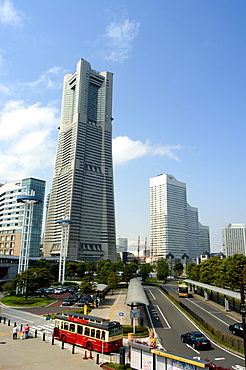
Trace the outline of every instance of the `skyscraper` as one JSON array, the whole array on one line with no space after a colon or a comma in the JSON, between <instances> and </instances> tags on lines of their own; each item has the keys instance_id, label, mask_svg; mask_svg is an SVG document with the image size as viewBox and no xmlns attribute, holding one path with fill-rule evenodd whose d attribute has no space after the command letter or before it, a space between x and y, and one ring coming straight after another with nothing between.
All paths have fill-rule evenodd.
<instances>
[{"instance_id":1,"label":"skyscraper","mask_svg":"<svg viewBox=\"0 0 246 370\"><path fill-rule=\"evenodd\" d=\"M23 236L26 232L27 224L28 212L25 213L25 205L18 202L18 198L27 195L31 192L34 192L36 197L40 198L40 203L34 205L29 227L30 234L28 237L30 241L30 248L29 257L39 257L40 255L43 211L43 205L45 190L45 181L31 177L29 178L22 179L0 185L0 209L1 213L0 226L0 255L7 255L20 256L20 250Z\"/></svg>"},{"instance_id":2,"label":"skyscraper","mask_svg":"<svg viewBox=\"0 0 246 370\"><path fill-rule=\"evenodd\" d=\"M202 235L200 230L202 226L198 220L198 209L190 206L187 202L186 188L186 184L177 180L172 175L164 174L150 179L150 241L151 253L153 260L169 257L174 258L176 262L189 257L191 259L197 257L205 251L200 249L203 248L209 252L210 248L209 243L209 237L207 240L209 244L205 246L204 238L199 237Z\"/></svg>"},{"instance_id":3,"label":"skyscraper","mask_svg":"<svg viewBox=\"0 0 246 370\"><path fill-rule=\"evenodd\" d=\"M73 222L69 227L67 257L71 259L96 262L101 259L110 259L114 262L116 258L115 222L113 178L112 157L112 90L113 74L109 72L98 72L92 69L88 62L82 59L78 62L76 72L65 76L64 80L62 104L58 143L52 187L50 195L44 240L44 256L60 254L61 238L61 225L56 221L67 218Z\"/></svg>"},{"instance_id":4,"label":"skyscraper","mask_svg":"<svg viewBox=\"0 0 246 370\"><path fill-rule=\"evenodd\" d=\"M243 224L228 224L226 227L222 228L222 235L223 253L224 253L226 257L231 256L235 254L242 254L246 257L246 224L241 223Z\"/></svg>"}]
</instances>

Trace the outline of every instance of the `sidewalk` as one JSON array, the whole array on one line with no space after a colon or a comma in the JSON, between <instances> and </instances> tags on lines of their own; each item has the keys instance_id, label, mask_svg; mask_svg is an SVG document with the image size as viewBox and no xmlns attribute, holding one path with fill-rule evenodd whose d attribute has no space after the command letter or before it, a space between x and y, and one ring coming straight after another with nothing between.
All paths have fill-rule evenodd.
<instances>
[{"instance_id":1,"label":"sidewalk","mask_svg":"<svg viewBox=\"0 0 246 370\"><path fill-rule=\"evenodd\" d=\"M35 368L37 370L58 370L71 368L77 370L85 366L87 370L100 370L100 364L107 362L118 362L120 356L112 356L99 354L98 357L96 352L92 352L94 359L84 359L85 352L89 357L89 352L79 347L75 347L75 353L71 354L73 346L66 343L64 349L62 349L62 343L56 340L53 346L50 338L44 342L41 337L35 338L12 340L12 332L13 322L10 327L2 322L0 325L0 370L26 370ZM120 322L124 325L131 325L130 312L130 307L125 304L127 289L114 291L114 294L109 293L97 308L93 309L91 315L100 317ZM127 339L123 341L127 344ZM96 361L100 363L98 365Z\"/></svg>"}]
</instances>

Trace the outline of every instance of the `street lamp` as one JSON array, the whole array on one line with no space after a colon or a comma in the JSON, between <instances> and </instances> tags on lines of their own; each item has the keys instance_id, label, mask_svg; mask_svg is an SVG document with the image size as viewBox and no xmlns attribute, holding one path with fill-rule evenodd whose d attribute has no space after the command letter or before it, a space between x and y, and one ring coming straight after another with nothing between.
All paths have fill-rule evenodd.
<instances>
[{"instance_id":1,"label":"street lamp","mask_svg":"<svg viewBox=\"0 0 246 370\"><path fill-rule=\"evenodd\" d=\"M42 203L42 198L35 196L34 190L29 191L25 195L21 195L17 196L17 203L24 203L24 211L22 229L22 235L20 251L18 270L18 274L28 269L29 262L29 258L31 239L32 226L33 216L33 210L34 204ZM17 289L18 292L18 286Z\"/></svg>"},{"instance_id":2,"label":"street lamp","mask_svg":"<svg viewBox=\"0 0 246 370\"><path fill-rule=\"evenodd\" d=\"M69 226L74 222L66 218L65 219L57 220L57 223L60 223L62 227L61 245L60 249L60 253L59 272L59 276L58 281L62 283L62 285L64 284L65 276L65 265L67 254L68 244L68 240Z\"/></svg>"}]
</instances>

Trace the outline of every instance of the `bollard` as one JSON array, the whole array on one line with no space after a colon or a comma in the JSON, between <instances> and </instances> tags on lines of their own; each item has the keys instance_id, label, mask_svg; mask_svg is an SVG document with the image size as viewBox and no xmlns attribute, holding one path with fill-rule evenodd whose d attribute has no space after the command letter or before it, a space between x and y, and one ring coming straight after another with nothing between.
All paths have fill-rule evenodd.
<instances>
[{"instance_id":1,"label":"bollard","mask_svg":"<svg viewBox=\"0 0 246 370\"><path fill-rule=\"evenodd\" d=\"M43 341L45 341L45 333L43 333Z\"/></svg>"},{"instance_id":2,"label":"bollard","mask_svg":"<svg viewBox=\"0 0 246 370\"><path fill-rule=\"evenodd\" d=\"M4 325L6 322L6 317L4 317Z\"/></svg>"},{"instance_id":3,"label":"bollard","mask_svg":"<svg viewBox=\"0 0 246 370\"><path fill-rule=\"evenodd\" d=\"M23 329L23 324L21 324L20 329L21 332Z\"/></svg>"},{"instance_id":4,"label":"bollard","mask_svg":"<svg viewBox=\"0 0 246 370\"><path fill-rule=\"evenodd\" d=\"M99 354L97 352L96 357L96 364L99 364Z\"/></svg>"},{"instance_id":5,"label":"bollard","mask_svg":"<svg viewBox=\"0 0 246 370\"><path fill-rule=\"evenodd\" d=\"M73 343L72 348L72 354L76 353L75 352L75 345Z\"/></svg>"},{"instance_id":6,"label":"bollard","mask_svg":"<svg viewBox=\"0 0 246 370\"><path fill-rule=\"evenodd\" d=\"M62 341L62 345L61 348L64 349L64 345L65 343L66 342Z\"/></svg>"},{"instance_id":7,"label":"bollard","mask_svg":"<svg viewBox=\"0 0 246 370\"><path fill-rule=\"evenodd\" d=\"M8 321L8 326L10 326L10 318Z\"/></svg>"},{"instance_id":8,"label":"bollard","mask_svg":"<svg viewBox=\"0 0 246 370\"><path fill-rule=\"evenodd\" d=\"M1 324L2 317L1 315L0 318L0 322Z\"/></svg>"},{"instance_id":9,"label":"bollard","mask_svg":"<svg viewBox=\"0 0 246 370\"><path fill-rule=\"evenodd\" d=\"M51 344L54 345L55 338L53 337L52 336L52 340Z\"/></svg>"}]
</instances>

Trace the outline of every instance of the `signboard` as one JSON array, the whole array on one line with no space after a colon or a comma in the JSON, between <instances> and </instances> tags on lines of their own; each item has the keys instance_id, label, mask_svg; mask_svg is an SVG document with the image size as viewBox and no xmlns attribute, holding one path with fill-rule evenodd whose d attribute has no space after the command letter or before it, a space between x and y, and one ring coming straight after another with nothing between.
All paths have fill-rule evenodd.
<instances>
[{"instance_id":1,"label":"signboard","mask_svg":"<svg viewBox=\"0 0 246 370\"><path fill-rule=\"evenodd\" d=\"M132 319L136 319L140 318L140 309L136 309L134 310L130 310L130 318Z\"/></svg>"},{"instance_id":2,"label":"signboard","mask_svg":"<svg viewBox=\"0 0 246 370\"><path fill-rule=\"evenodd\" d=\"M125 313L121 312L120 311L119 316L124 316L124 314Z\"/></svg>"},{"instance_id":3,"label":"signboard","mask_svg":"<svg viewBox=\"0 0 246 370\"><path fill-rule=\"evenodd\" d=\"M134 369L141 369L141 350L131 347L131 353L130 360L131 358L130 366Z\"/></svg>"}]
</instances>

